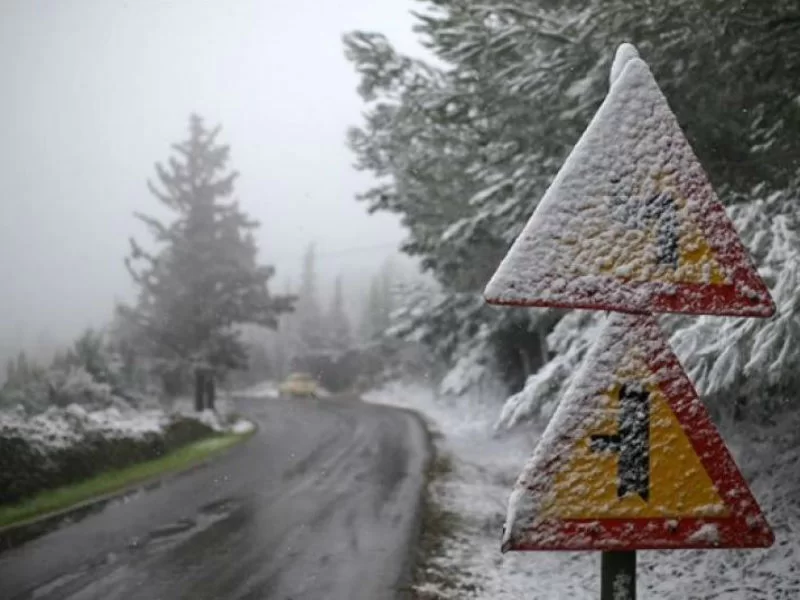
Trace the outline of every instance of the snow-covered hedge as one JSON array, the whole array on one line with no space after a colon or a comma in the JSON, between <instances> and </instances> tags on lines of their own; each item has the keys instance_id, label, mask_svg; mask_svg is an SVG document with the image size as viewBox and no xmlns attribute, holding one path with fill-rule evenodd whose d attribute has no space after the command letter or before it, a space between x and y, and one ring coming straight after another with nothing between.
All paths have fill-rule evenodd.
<instances>
[{"instance_id":1,"label":"snow-covered hedge","mask_svg":"<svg viewBox=\"0 0 800 600\"><path fill-rule=\"evenodd\" d=\"M209 436L225 429L218 416L210 411L195 415L178 412L168 413L161 409L136 410L117 401L118 405L100 410L90 411L75 403L63 408L53 407L33 417L27 416L22 408L7 412L0 412L0 504L17 502L41 491L77 482L107 470L125 467L139 462L156 458L198 439Z\"/></svg>"}]
</instances>

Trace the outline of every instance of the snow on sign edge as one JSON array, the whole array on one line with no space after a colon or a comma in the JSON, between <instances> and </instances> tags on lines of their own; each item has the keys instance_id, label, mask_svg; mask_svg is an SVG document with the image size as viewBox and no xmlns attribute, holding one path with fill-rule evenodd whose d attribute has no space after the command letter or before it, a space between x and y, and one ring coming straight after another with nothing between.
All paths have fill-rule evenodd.
<instances>
[{"instance_id":1,"label":"snow on sign edge","mask_svg":"<svg viewBox=\"0 0 800 600\"><path fill-rule=\"evenodd\" d=\"M491 304L613 310L632 313L669 312L764 317L773 316L776 309L768 290L758 274L732 223L719 202L708 179L649 69L631 44L622 44L617 52L611 74L612 85L608 95L557 174L530 219L514 242L486 287L483 297ZM609 275L586 274L577 276L566 272L552 258L562 253L548 247L557 243L563 232L563 215L577 212L587 194L580 194L580 201L563 194L562 189L571 189L578 185L591 185L580 180L583 161L593 162L592 153L596 151L598 133L609 128L604 124L615 115L630 112L627 104L620 104L621 99L629 90L645 88L660 109L677 152L677 168L682 172L680 190L688 199L689 219L696 224L729 278L725 285L674 283L654 280L630 281ZM604 194L594 190L595 198ZM633 196L637 210L640 202Z\"/></svg>"},{"instance_id":2,"label":"snow on sign edge","mask_svg":"<svg viewBox=\"0 0 800 600\"><path fill-rule=\"evenodd\" d=\"M774 536L749 488L653 316L616 313L609 317L587 356L573 384L566 392L538 444L515 484L509 500L506 522L503 531L502 550L603 550L768 547L774 542ZM577 443L589 436L597 425L595 404L598 394L611 387L632 348L641 349L651 370L651 383L658 386L708 474L728 511L728 515L719 517L685 516L647 517L643 518L573 519L543 515L543 506L551 500L557 475L562 473Z\"/></svg>"},{"instance_id":3,"label":"snow on sign edge","mask_svg":"<svg viewBox=\"0 0 800 600\"><path fill-rule=\"evenodd\" d=\"M609 83L613 84L622 72L627 63L632 59L636 58L640 58L638 51L633 44L625 42L623 43L617 48L610 72Z\"/></svg>"}]
</instances>

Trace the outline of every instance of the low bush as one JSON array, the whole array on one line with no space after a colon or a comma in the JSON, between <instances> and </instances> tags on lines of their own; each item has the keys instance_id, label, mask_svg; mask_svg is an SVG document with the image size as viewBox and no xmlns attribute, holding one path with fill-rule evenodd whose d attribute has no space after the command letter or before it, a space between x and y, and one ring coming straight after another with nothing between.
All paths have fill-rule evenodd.
<instances>
[{"instance_id":1,"label":"low bush","mask_svg":"<svg viewBox=\"0 0 800 600\"><path fill-rule=\"evenodd\" d=\"M196 419L180 415L162 416L161 420L126 429L110 426L109 422L75 408L50 410L37 420L7 419L0 421L0 504L16 503L42 491L78 482L108 470L123 468L144 461L154 459L199 439L213 435L215 431L213 427Z\"/></svg>"}]
</instances>

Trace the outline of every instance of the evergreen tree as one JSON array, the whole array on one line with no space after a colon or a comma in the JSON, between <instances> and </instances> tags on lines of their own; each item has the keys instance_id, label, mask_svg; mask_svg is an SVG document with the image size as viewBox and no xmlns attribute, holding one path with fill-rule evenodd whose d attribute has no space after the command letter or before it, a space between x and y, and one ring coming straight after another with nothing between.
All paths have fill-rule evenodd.
<instances>
[{"instance_id":1,"label":"evergreen tree","mask_svg":"<svg viewBox=\"0 0 800 600\"><path fill-rule=\"evenodd\" d=\"M29 361L25 352L21 351L17 357L15 371L17 385L23 386L31 381L35 367Z\"/></svg>"},{"instance_id":2,"label":"evergreen tree","mask_svg":"<svg viewBox=\"0 0 800 600\"><path fill-rule=\"evenodd\" d=\"M134 325L118 311L114 316L106 331L110 352L115 356L118 363L116 367L117 373L120 383L125 389L145 392L149 386L152 377L151 360L148 351L150 345L143 331Z\"/></svg>"},{"instance_id":3,"label":"evergreen tree","mask_svg":"<svg viewBox=\"0 0 800 600\"><path fill-rule=\"evenodd\" d=\"M320 351L326 348L327 336L318 298L318 286L316 268L316 254L314 244L310 244L307 248L303 258L302 278L298 297L296 315L298 353L306 355Z\"/></svg>"},{"instance_id":4,"label":"evergreen tree","mask_svg":"<svg viewBox=\"0 0 800 600\"><path fill-rule=\"evenodd\" d=\"M246 354L236 326L247 322L275 329L280 315L291 310L292 297L270 295L266 286L275 269L257 263L257 248L252 231L259 225L240 210L237 201L230 200L238 173L228 170L229 146L217 143L219 128L207 130L199 116L190 117L189 138L173 147L175 153L166 165L156 164L159 185L149 182L149 190L175 217L169 224L142 214L136 216L147 225L159 248L153 253L147 252L131 239L131 255L125 262L140 292L135 307L122 307L122 313L137 327L149 344L151 352L160 360L165 373L190 369L194 372L196 408L213 407L216 378L231 369L246 367Z\"/></svg>"},{"instance_id":5,"label":"evergreen tree","mask_svg":"<svg viewBox=\"0 0 800 600\"><path fill-rule=\"evenodd\" d=\"M6 373L4 385L7 386L12 387L16 385L17 379L16 365L13 358L8 358L6 365Z\"/></svg>"},{"instance_id":6,"label":"evergreen tree","mask_svg":"<svg viewBox=\"0 0 800 600\"><path fill-rule=\"evenodd\" d=\"M382 334L381 321L381 296L379 280L377 277L373 277L370 282L361 318L360 327L360 334L363 341L370 342L374 341Z\"/></svg>"},{"instance_id":7,"label":"evergreen tree","mask_svg":"<svg viewBox=\"0 0 800 600\"><path fill-rule=\"evenodd\" d=\"M395 273L394 266L390 258L384 264L377 278L377 298L378 304L376 314L376 323L378 331L382 332L386 332L391 324L391 315L395 307Z\"/></svg>"},{"instance_id":8,"label":"evergreen tree","mask_svg":"<svg viewBox=\"0 0 800 600\"><path fill-rule=\"evenodd\" d=\"M333 297L327 320L331 336L330 344L333 349L340 352L349 349L352 344L352 337L349 319L345 310L342 289L342 279L339 275L335 281Z\"/></svg>"},{"instance_id":9,"label":"evergreen tree","mask_svg":"<svg viewBox=\"0 0 800 600\"><path fill-rule=\"evenodd\" d=\"M282 321L280 328L273 337L272 341L273 355L275 359L278 374L280 378L286 377L291 372L295 365L300 349L300 345L298 331L298 309L288 316ZM294 293L291 280L287 279L285 285L285 294L290 296Z\"/></svg>"},{"instance_id":10,"label":"evergreen tree","mask_svg":"<svg viewBox=\"0 0 800 600\"><path fill-rule=\"evenodd\" d=\"M73 346L73 352L75 360L75 366L79 366L85 369L96 381L105 383L109 382L110 372L103 336L95 332L91 329L87 329L75 342Z\"/></svg>"}]
</instances>

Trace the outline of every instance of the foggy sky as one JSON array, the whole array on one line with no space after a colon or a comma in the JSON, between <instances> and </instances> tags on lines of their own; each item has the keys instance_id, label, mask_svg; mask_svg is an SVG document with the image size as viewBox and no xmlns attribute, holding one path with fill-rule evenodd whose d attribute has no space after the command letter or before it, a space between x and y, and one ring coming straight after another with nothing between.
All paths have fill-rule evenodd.
<instances>
[{"instance_id":1,"label":"foggy sky","mask_svg":"<svg viewBox=\"0 0 800 600\"><path fill-rule=\"evenodd\" d=\"M241 172L236 192L245 210L263 223L258 238L264 259L279 269L272 288L283 289L289 276L296 278L303 249L310 240L317 240L323 277L359 266L362 271L375 268L404 236L395 219L388 215L369 216L353 196L369 183L369 176L352 170L353 156L344 144L345 127L359 123L362 104L355 91L358 79L342 54L341 34L354 28L384 31L400 49L420 55L411 26L412 0L253 0L219 1L5 0L0 8L0 72L3 76L0 110L1 249L0 346L31 340L47 330L54 341L63 342L87 325L101 325L110 316L115 299L130 299L133 287L123 265L130 234L147 241L132 212L163 214L145 186L155 162L168 158L170 144L185 138L189 113L196 112L224 127L220 139L231 145L232 166ZM378 246L366 252L351 249Z\"/></svg>"}]
</instances>

